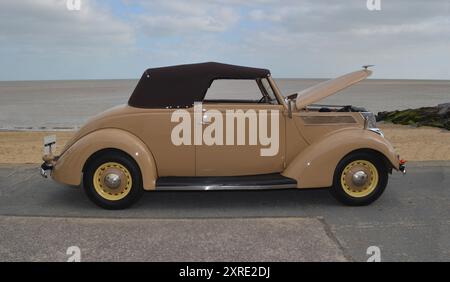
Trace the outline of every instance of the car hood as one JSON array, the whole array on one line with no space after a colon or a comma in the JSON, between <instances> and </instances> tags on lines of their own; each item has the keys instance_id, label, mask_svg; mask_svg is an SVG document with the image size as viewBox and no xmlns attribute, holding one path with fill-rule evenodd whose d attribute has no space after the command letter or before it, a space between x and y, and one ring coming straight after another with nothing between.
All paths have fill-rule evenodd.
<instances>
[{"instance_id":1,"label":"car hood","mask_svg":"<svg viewBox=\"0 0 450 282\"><path fill-rule=\"evenodd\" d=\"M372 71L365 69L346 74L342 76L320 83L297 93L296 104L297 109L301 109L307 106L342 90L366 78L371 75Z\"/></svg>"}]
</instances>

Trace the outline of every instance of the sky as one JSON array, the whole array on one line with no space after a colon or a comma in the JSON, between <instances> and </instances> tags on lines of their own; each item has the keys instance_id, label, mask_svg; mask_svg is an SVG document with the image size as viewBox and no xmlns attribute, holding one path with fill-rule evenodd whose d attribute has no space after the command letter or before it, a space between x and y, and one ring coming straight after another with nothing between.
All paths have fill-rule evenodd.
<instances>
[{"instance_id":1,"label":"sky","mask_svg":"<svg viewBox=\"0 0 450 282\"><path fill-rule=\"evenodd\" d=\"M373 78L402 79L450 79L450 0L379 0L381 10L368 9L366 0L327 1L313 0L119 0L81 0L80 10L68 10L67 0L0 0L0 80L122 79L139 78L145 69L152 67L211 61L268 68L274 77L299 78L327 78L358 69L363 65L375 64Z\"/></svg>"}]
</instances>

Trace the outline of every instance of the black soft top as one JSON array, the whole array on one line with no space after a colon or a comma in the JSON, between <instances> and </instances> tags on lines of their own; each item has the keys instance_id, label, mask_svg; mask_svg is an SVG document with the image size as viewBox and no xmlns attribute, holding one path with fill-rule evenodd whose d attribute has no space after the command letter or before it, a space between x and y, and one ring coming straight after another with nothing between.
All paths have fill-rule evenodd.
<instances>
[{"instance_id":1,"label":"black soft top","mask_svg":"<svg viewBox=\"0 0 450 282\"><path fill-rule=\"evenodd\" d=\"M142 108L188 107L192 106L195 101L203 101L205 95L213 80L218 79L253 79L264 78L270 75L270 71L266 69L255 68L211 62L206 63L190 64L147 69L142 76L131 96L128 102L130 106Z\"/></svg>"}]
</instances>

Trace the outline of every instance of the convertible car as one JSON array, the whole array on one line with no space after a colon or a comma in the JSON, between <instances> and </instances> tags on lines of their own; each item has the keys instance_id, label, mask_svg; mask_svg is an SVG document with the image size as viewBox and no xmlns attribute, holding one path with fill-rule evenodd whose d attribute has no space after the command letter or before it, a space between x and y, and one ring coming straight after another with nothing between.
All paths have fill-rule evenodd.
<instances>
[{"instance_id":1,"label":"convertible car","mask_svg":"<svg viewBox=\"0 0 450 282\"><path fill-rule=\"evenodd\" d=\"M85 124L65 146L60 155L53 155L54 140L47 139L44 145L47 149L40 173L62 183L78 186L82 184L88 197L99 206L108 209L120 209L128 207L137 201L145 191L231 190L328 188L337 199L346 205L366 205L377 199L384 191L388 181L388 175L394 170L406 172L405 161L401 160L391 145L376 126L374 115L361 108L350 106L330 106L313 104L320 100L368 77L371 73L367 66L362 69L325 82L291 95L283 96L268 70L210 62L148 69L143 74L126 105L120 105L97 115ZM230 97L216 99L207 95L213 83L220 81L234 80L250 82L259 92L256 97L249 99L235 95L239 92L236 88L225 89Z\"/></svg>"}]
</instances>

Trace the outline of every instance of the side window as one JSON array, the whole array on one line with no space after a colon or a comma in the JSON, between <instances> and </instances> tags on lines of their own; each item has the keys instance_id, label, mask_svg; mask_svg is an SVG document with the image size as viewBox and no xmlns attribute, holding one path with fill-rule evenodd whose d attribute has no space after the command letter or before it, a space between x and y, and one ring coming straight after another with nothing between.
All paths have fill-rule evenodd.
<instances>
[{"instance_id":1,"label":"side window","mask_svg":"<svg viewBox=\"0 0 450 282\"><path fill-rule=\"evenodd\" d=\"M245 102L256 103L263 97L260 89L258 85L255 80L223 79L213 81L205 96L204 102L215 102L213 101L227 102L228 99L230 103L231 102L238 102L240 101Z\"/></svg>"}]
</instances>

